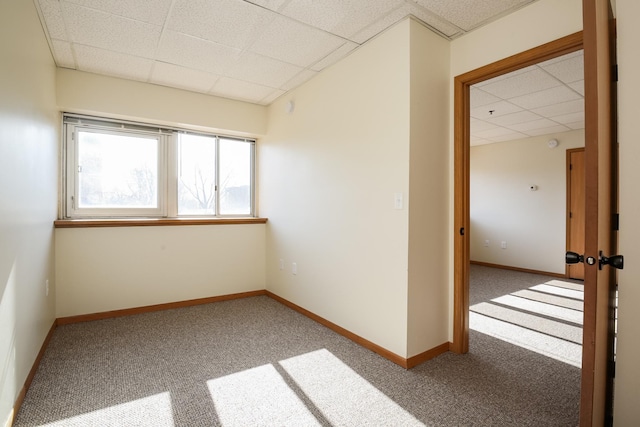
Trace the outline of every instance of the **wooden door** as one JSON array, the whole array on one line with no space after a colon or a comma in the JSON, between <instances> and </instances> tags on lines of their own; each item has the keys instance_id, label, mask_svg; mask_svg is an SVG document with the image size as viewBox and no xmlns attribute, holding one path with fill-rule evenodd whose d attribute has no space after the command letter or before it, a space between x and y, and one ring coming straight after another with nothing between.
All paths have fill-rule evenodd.
<instances>
[{"instance_id":1,"label":"wooden door","mask_svg":"<svg viewBox=\"0 0 640 427\"><path fill-rule=\"evenodd\" d=\"M566 250L580 254L584 254L585 224L585 178L584 155L584 148L567 149L567 235ZM579 263L577 264L567 264L566 269L567 278L584 280L584 264Z\"/></svg>"},{"instance_id":2,"label":"wooden door","mask_svg":"<svg viewBox=\"0 0 640 427\"><path fill-rule=\"evenodd\" d=\"M615 270L608 265L600 266L601 255L608 257L615 254L616 240L613 230L617 228L615 219L617 187L617 142L615 136L615 83L612 78L613 65L615 61L615 28L609 0L583 0L585 87L585 147L586 187L585 210L586 219L585 236L585 261L583 347L581 390L580 426L597 426L608 425L610 421L611 383L607 370L613 347L612 310L611 302L614 301Z\"/></svg>"}]
</instances>

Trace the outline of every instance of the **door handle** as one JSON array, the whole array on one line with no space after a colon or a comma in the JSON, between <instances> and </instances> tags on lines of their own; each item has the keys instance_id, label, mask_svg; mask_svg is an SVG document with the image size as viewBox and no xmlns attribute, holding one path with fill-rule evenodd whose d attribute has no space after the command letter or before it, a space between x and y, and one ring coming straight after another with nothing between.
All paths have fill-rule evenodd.
<instances>
[{"instance_id":1,"label":"door handle","mask_svg":"<svg viewBox=\"0 0 640 427\"><path fill-rule=\"evenodd\" d=\"M603 265L609 265L617 269L623 269L624 265L624 259L623 255L614 255L610 257L604 257L602 250L599 253L600 258L599 261L599 269L602 270Z\"/></svg>"},{"instance_id":2,"label":"door handle","mask_svg":"<svg viewBox=\"0 0 640 427\"><path fill-rule=\"evenodd\" d=\"M585 262L585 261L584 255L579 254L574 252L568 251L565 255L565 260L566 264L575 264ZM597 262L596 261L593 257L587 257L586 259L586 263L589 265L593 265Z\"/></svg>"}]
</instances>

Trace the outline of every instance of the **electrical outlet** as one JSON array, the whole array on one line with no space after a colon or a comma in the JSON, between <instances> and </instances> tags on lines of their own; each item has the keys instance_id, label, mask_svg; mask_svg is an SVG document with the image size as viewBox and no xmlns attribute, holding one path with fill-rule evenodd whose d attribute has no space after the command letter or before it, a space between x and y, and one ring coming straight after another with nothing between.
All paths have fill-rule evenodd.
<instances>
[{"instance_id":1,"label":"electrical outlet","mask_svg":"<svg viewBox=\"0 0 640 427\"><path fill-rule=\"evenodd\" d=\"M45 281L45 295L48 296L49 294L49 281L47 278Z\"/></svg>"},{"instance_id":2,"label":"electrical outlet","mask_svg":"<svg viewBox=\"0 0 640 427\"><path fill-rule=\"evenodd\" d=\"M502 241L501 243L501 247L502 249L506 249L507 247L507 243L506 241Z\"/></svg>"},{"instance_id":3,"label":"electrical outlet","mask_svg":"<svg viewBox=\"0 0 640 427\"><path fill-rule=\"evenodd\" d=\"M293 275L297 275L298 271L297 267L297 263L295 262L293 262L292 265L292 273Z\"/></svg>"},{"instance_id":4,"label":"electrical outlet","mask_svg":"<svg viewBox=\"0 0 640 427\"><path fill-rule=\"evenodd\" d=\"M484 247L489 247L490 242L489 240L485 240L484 243Z\"/></svg>"}]
</instances>

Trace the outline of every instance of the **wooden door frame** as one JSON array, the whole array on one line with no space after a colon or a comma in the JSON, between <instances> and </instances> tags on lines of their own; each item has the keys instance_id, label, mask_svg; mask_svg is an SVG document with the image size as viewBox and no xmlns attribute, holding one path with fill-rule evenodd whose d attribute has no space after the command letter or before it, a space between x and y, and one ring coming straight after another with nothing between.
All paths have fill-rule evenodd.
<instances>
[{"instance_id":1,"label":"wooden door frame","mask_svg":"<svg viewBox=\"0 0 640 427\"><path fill-rule=\"evenodd\" d=\"M456 353L467 353L469 346L469 289L470 243L469 239L470 209L470 87L475 84L549 59L580 50L583 46L583 33L581 31L512 56L458 76L454 80L454 257L454 303L452 351Z\"/></svg>"}]
</instances>

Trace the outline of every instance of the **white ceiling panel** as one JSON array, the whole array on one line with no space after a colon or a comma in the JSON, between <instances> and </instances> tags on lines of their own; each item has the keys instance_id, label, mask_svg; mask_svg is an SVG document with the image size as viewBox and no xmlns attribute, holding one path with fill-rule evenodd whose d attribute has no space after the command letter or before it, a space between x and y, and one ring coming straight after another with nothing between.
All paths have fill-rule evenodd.
<instances>
[{"instance_id":1,"label":"white ceiling panel","mask_svg":"<svg viewBox=\"0 0 640 427\"><path fill-rule=\"evenodd\" d=\"M32 0L37 9L56 64L61 67L76 69L90 68L92 72L141 80L151 60L153 73L147 76L148 82L201 92L206 91L212 78L226 77L219 85L224 96L243 100L265 105L342 59L368 40L402 20L411 17L449 41L536 0L299 0ZM579 69L579 54L545 62L543 67L531 67L537 72L542 72L559 83L568 82L567 88L580 98L583 91ZM488 97L474 101L474 107L510 100L520 87L517 79L510 85L496 85L498 79L478 84L501 91L497 99ZM502 79L512 79L531 70L525 68ZM511 102L511 109L496 114L513 113L515 102ZM531 79L532 83L546 87L544 81ZM548 105L537 102L536 108ZM247 82L252 84L237 84L233 81ZM272 89L266 96L264 87ZM125 59L113 62L116 57Z\"/></svg>"},{"instance_id":2,"label":"white ceiling panel","mask_svg":"<svg viewBox=\"0 0 640 427\"><path fill-rule=\"evenodd\" d=\"M304 69L300 67L270 58L248 52L241 56L239 60L231 67L227 75L232 75L240 80L246 81L274 88L280 88Z\"/></svg>"},{"instance_id":3,"label":"white ceiling panel","mask_svg":"<svg viewBox=\"0 0 640 427\"><path fill-rule=\"evenodd\" d=\"M176 0L167 23L168 29L239 49L246 49L277 15L261 7L257 7L241 0Z\"/></svg>"},{"instance_id":4,"label":"white ceiling panel","mask_svg":"<svg viewBox=\"0 0 640 427\"><path fill-rule=\"evenodd\" d=\"M458 0L454 1L432 0L413 0L418 4L428 9L464 30L469 31L498 16L532 2L532 0Z\"/></svg>"},{"instance_id":5,"label":"white ceiling panel","mask_svg":"<svg viewBox=\"0 0 640 427\"><path fill-rule=\"evenodd\" d=\"M532 69L532 70L502 79L482 86L482 90L488 93L503 99L509 99L524 95L529 93L541 91L555 87L561 86L561 82L539 69Z\"/></svg>"},{"instance_id":6,"label":"white ceiling panel","mask_svg":"<svg viewBox=\"0 0 640 427\"><path fill-rule=\"evenodd\" d=\"M64 68L70 68L72 69L76 67L74 56L71 43L63 41L57 40L52 40L52 47L54 54L58 59L57 65Z\"/></svg>"},{"instance_id":7,"label":"white ceiling panel","mask_svg":"<svg viewBox=\"0 0 640 427\"><path fill-rule=\"evenodd\" d=\"M171 63L185 67L208 72L213 74L222 75L234 64L236 63L240 55L240 50L218 44L198 38L179 33L169 31L165 31L157 53L157 59L164 62Z\"/></svg>"},{"instance_id":8,"label":"white ceiling panel","mask_svg":"<svg viewBox=\"0 0 640 427\"><path fill-rule=\"evenodd\" d=\"M280 16L272 20L260 37L253 45L250 50L255 53L303 67L317 62L344 45L344 39L301 23Z\"/></svg>"},{"instance_id":9,"label":"white ceiling panel","mask_svg":"<svg viewBox=\"0 0 640 427\"><path fill-rule=\"evenodd\" d=\"M548 106L535 109L531 110L535 113L546 117L550 117L562 115L572 113L580 113L584 112L584 101L583 98L572 101L554 104Z\"/></svg>"},{"instance_id":10,"label":"white ceiling panel","mask_svg":"<svg viewBox=\"0 0 640 427\"><path fill-rule=\"evenodd\" d=\"M342 59L346 57L347 55L358 47L358 45L350 41L346 41L342 46L335 50L330 53L326 56L310 66L313 71L320 71L327 67L332 65Z\"/></svg>"},{"instance_id":11,"label":"white ceiling panel","mask_svg":"<svg viewBox=\"0 0 640 427\"><path fill-rule=\"evenodd\" d=\"M153 24L162 26L165 21L173 0L146 0L142 1L122 0L64 0L64 1L116 15Z\"/></svg>"},{"instance_id":12,"label":"white ceiling panel","mask_svg":"<svg viewBox=\"0 0 640 427\"><path fill-rule=\"evenodd\" d=\"M499 97L492 95L474 86L470 88L470 106L472 109L483 106L495 103L501 100Z\"/></svg>"},{"instance_id":13,"label":"white ceiling panel","mask_svg":"<svg viewBox=\"0 0 640 427\"><path fill-rule=\"evenodd\" d=\"M584 97L584 81L582 78L582 80L571 83L568 84L568 86L579 94L583 97Z\"/></svg>"},{"instance_id":14,"label":"white ceiling panel","mask_svg":"<svg viewBox=\"0 0 640 427\"><path fill-rule=\"evenodd\" d=\"M288 3L282 10L283 15L345 38L349 38L359 32L402 4L404 0L353 0L349 1L339 0L325 0L321 1L299 0Z\"/></svg>"},{"instance_id":15,"label":"white ceiling panel","mask_svg":"<svg viewBox=\"0 0 640 427\"><path fill-rule=\"evenodd\" d=\"M211 93L218 96L227 97L233 96L234 98L254 103L258 103L273 92L273 88L263 86L226 77L220 78L211 91Z\"/></svg>"},{"instance_id":16,"label":"white ceiling panel","mask_svg":"<svg viewBox=\"0 0 640 427\"><path fill-rule=\"evenodd\" d=\"M38 6L39 6L45 24L46 30L50 39L55 39L68 41L68 37L61 7L59 0L39 0Z\"/></svg>"},{"instance_id":17,"label":"white ceiling panel","mask_svg":"<svg viewBox=\"0 0 640 427\"><path fill-rule=\"evenodd\" d=\"M561 124L565 124L578 122L582 120L583 120L584 114L583 112L579 112L577 113L573 113L556 116L553 116L552 119L553 120Z\"/></svg>"},{"instance_id":18,"label":"white ceiling panel","mask_svg":"<svg viewBox=\"0 0 640 427\"><path fill-rule=\"evenodd\" d=\"M151 75L150 82L156 84L205 93L209 92L215 83L219 78L219 76L195 69L183 67L177 65L156 61Z\"/></svg>"},{"instance_id":19,"label":"white ceiling panel","mask_svg":"<svg viewBox=\"0 0 640 427\"><path fill-rule=\"evenodd\" d=\"M542 119L542 117L536 114L529 111L522 111L514 113L495 117L488 117L487 122L495 124L499 126L509 126L523 123L530 122Z\"/></svg>"},{"instance_id":20,"label":"white ceiling panel","mask_svg":"<svg viewBox=\"0 0 640 427\"><path fill-rule=\"evenodd\" d=\"M484 130L476 133L476 136L480 138L497 141L499 139L504 142L504 137L511 139L517 139L521 138L526 137L526 135L507 128L501 127L497 127L493 129Z\"/></svg>"},{"instance_id":21,"label":"white ceiling panel","mask_svg":"<svg viewBox=\"0 0 640 427\"><path fill-rule=\"evenodd\" d=\"M64 17L68 32L72 42L84 45L146 58L153 58L160 38L161 27L143 22L129 19L65 2L61 2Z\"/></svg>"},{"instance_id":22,"label":"white ceiling panel","mask_svg":"<svg viewBox=\"0 0 640 427\"><path fill-rule=\"evenodd\" d=\"M106 51L98 48L80 45L75 45L74 47L79 70L84 71L103 74L128 79L142 81L146 81L150 74L154 62L150 59L133 56L117 52Z\"/></svg>"},{"instance_id":23,"label":"white ceiling panel","mask_svg":"<svg viewBox=\"0 0 640 427\"><path fill-rule=\"evenodd\" d=\"M553 125L555 126L539 128L532 129L526 132L527 135L532 136L539 136L544 135L555 134L569 131L571 130L569 127L561 125Z\"/></svg>"},{"instance_id":24,"label":"white ceiling panel","mask_svg":"<svg viewBox=\"0 0 640 427\"><path fill-rule=\"evenodd\" d=\"M507 101L502 100L498 102L471 109L471 117L478 119L485 120L505 115L514 113L522 110L523 109Z\"/></svg>"},{"instance_id":25,"label":"white ceiling panel","mask_svg":"<svg viewBox=\"0 0 640 427\"><path fill-rule=\"evenodd\" d=\"M510 99L511 102L525 109L534 109L560 103L581 99L581 96L573 90L565 86L559 86L557 87L532 93Z\"/></svg>"},{"instance_id":26,"label":"white ceiling panel","mask_svg":"<svg viewBox=\"0 0 640 427\"><path fill-rule=\"evenodd\" d=\"M564 125L574 130L583 129L585 128L585 123L584 118L583 120L577 121L575 122L567 123Z\"/></svg>"}]
</instances>

